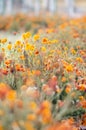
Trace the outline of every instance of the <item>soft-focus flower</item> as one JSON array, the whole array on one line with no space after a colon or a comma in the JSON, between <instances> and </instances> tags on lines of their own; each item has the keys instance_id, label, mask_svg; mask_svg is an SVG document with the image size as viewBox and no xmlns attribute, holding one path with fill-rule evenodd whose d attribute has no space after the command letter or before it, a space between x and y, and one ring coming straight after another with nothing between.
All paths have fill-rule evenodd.
<instances>
[{"instance_id":1,"label":"soft-focus flower","mask_svg":"<svg viewBox=\"0 0 86 130\"><path fill-rule=\"evenodd\" d=\"M42 41L42 43L46 44L50 42L49 41L48 38L43 38Z\"/></svg>"},{"instance_id":2,"label":"soft-focus flower","mask_svg":"<svg viewBox=\"0 0 86 130\"><path fill-rule=\"evenodd\" d=\"M35 41L39 40L40 36L37 34L35 35L34 36L34 41Z\"/></svg>"},{"instance_id":3,"label":"soft-focus flower","mask_svg":"<svg viewBox=\"0 0 86 130\"><path fill-rule=\"evenodd\" d=\"M10 90L7 94L7 99L11 101L14 101L16 99L17 95L15 90Z\"/></svg>"}]
</instances>

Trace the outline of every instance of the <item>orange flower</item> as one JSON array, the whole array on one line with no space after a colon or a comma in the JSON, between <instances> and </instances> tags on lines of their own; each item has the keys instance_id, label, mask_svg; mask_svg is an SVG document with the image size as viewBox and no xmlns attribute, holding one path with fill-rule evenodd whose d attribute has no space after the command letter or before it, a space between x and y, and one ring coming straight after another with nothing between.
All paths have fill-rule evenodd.
<instances>
[{"instance_id":1,"label":"orange flower","mask_svg":"<svg viewBox=\"0 0 86 130\"><path fill-rule=\"evenodd\" d=\"M15 100L17 95L15 90L10 90L7 94L7 99L11 101Z\"/></svg>"},{"instance_id":2,"label":"orange flower","mask_svg":"<svg viewBox=\"0 0 86 130\"><path fill-rule=\"evenodd\" d=\"M81 125L86 126L86 115L85 113L82 117L82 120Z\"/></svg>"},{"instance_id":3,"label":"orange flower","mask_svg":"<svg viewBox=\"0 0 86 130\"><path fill-rule=\"evenodd\" d=\"M27 119L31 121L37 120L36 119L36 115L34 114L29 114L28 116L27 114Z\"/></svg>"},{"instance_id":4,"label":"orange flower","mask_svg":"<svg viewBox=\"0 0 86 130\"><path fill-rule=\"evenodd\" d=\"M7 94L8 93L10 89L9 88L6 84L2 83L0 83L0 99L5 99Z\"/></svg>"},{"instance_id":5,"label":"orange flower","mask_svg":"<svg viewBox=\"0 0 86 130\"><path fill-rule=\"evenodd\" d=\"M25 60L25 56L23 55L21 55L20 58L21 60Z\"/></svg>"},{"instance_id":6,"label":"orange flower","mask_svg":"<svg viewBox=\"0 0 86 130\"><path fill-rule=\"evenodd\" d=\"M64 82L67 80L66 77L62 77L61 81Z\"/></svg>"},{"instance_id":7,"label":"orange flower","mask_svg":"<svg viewBox=\"0 0 86 130\"><path fill-rule=\"evenodd\" d=\"M39 51L36 51L35 54L38 55L39 53Z\"/></svg>"},{"instance_id":8,"label":"orange flower","mask_svg":"<svg viewBox=\"0 0 86 130\"><path fill-rule=\"evenodd\" d=\"M71 72L73 72L73 66L70 64L66 66L66 71Z\"/></svg>"},{"instance_id":9,"label":"orange flower","mask_svg":"<svg viewBox=\"0 0 86 130\"><path fill-rule=\"evenodd\" d=\"M48 38L43 38L42 41L42 43L47 44L49 42Z\"/></svg>"},{"instance_id":10,"label":"orange flower","mask_svg":"<svg viewBox=\"0 0 86 130\"><path fill-rule=\"evenodd\" d=\"M80 84L78 88L80 88L78 89L82 91L86 90L86 85L84 84Z\"/></svg>"},{"instance_id":11,"label":"orange flower","mask_svg":"<svg viewBox=\"0 0 86 130\"><path fill-rule=\"evenodd\" d=\"M46 130L78 130L78 128L77 128L72 125L71 125L70 121L67 120L56 124L55 124L48 129Z\"/></svg>"},{"instance_id":12,"label":"orange flower","mask_svg":"<svg viewBox=\"0 0 86 130\"><path fill-rule=\"evenodd\" d=\"M6 60L5 63L6 65L10 65L11 61L12 60Z\"/></svg>"},{"instance_id":13,"label":"orange flower","mask_svg":"<svg viewBox=\"0 0 86 130\"><path fill-rule=\"evenodd\" d=\"M81 63L83 62L83 59L81 57L77 57L76 60L77 61Z\"/></svg>"},{"instance_id":14,"label":"orange flower","mask_svg":"<svg viewBox=\"0 0 86 130\"><path fill-rule=\"evenodd\" d=\"M2 74L7 75L8 74L8 70L5 68L1 70L2 72Z\"/></svg>"},{"instance_id":15,"label":"orange flower","mask_svg":"<svg viewBox=\"0 0 86 130\"><path fill-rule=\"evenodd\" d=\"M7 39L5 38L1 40L1 44L2 42L3 44L7 42Z\"/></svg>"},{"instance_id":16,"label":"orange flower","mask_svg":"<svg viewBox=\"0 0 86 130\"><path fill-rule=\"evenodd\" d=\"M15 67L17 71L20 71L21 69L21 65L20 64L16 64Z\"/></svg>"},{"instance_id":17,"label":"orange flower","mask_svg":"<svg viewBox=\"0 0 86 130\"><path fill-rule=\"evenodd\" d=\"M41 107L44 108L49 108L50 110L51 106L51 105L49 101L47 100L46 100L42 102Z\"/></svg>"},{"instance_id":18,"label":"orange flower","mask_svg":"<svg viewBox=\"0 0 86 130\"><path fill-rule=\"evenodd\" d=\"M36 76L40 76L41 75L41 71L39 70L35 70L34 73Z\"/></svg>"},{"instance_id":19,"label":"orange flower","mask_svg":"<svg viewBox=\"0 0 86 130\"><path fill-rule=\"evenodd\" d=\"M78 38L79 37L79 33L74 33L73 36L74 38Z\"/></svg>"},{"instance_id":20,"label":"orange flower","mask_svg":"<svg viewBox=\"0 0 86 130\"><path fill-rule=\"evenodd\" d=\"M82 100L80 103L82 107L86 109L86 100Z\"/></svg>"},{"instance_id":21,"label":"orange flower","mask_svg":"<svg viewBox=\"0 0 86 130\"><path fill-rule=\"evenodd\" d=\"M67 92L65 93L69 93L71 90L71 88L70 87L66 87L65 91Z\"/></svg>"}]
</instances>

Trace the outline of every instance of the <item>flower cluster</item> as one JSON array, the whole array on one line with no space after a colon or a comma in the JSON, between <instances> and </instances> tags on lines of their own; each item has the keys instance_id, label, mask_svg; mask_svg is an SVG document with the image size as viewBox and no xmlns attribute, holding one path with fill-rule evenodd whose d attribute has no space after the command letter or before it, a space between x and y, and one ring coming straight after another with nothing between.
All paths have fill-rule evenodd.
<instances>
[{"instance_id":1,"label":"flower cluster","mask_svg":"<svg viewBox=\"0 0 86 130\"><path fill-rule=\"evenodd\" d=\"M39 31L34 35L29 32L23 33L20 39L10 41L6 38L0 38L0 130L58 130L78 130L78 127L80 124L86 126L86 46L85 48L86 42L86 38L85 36L86 32L86 28L85 24L86 22L86 18L85 17L78 19L70 20L61 24L56 28L44 30Z\"/></svg>"}]
</instances>

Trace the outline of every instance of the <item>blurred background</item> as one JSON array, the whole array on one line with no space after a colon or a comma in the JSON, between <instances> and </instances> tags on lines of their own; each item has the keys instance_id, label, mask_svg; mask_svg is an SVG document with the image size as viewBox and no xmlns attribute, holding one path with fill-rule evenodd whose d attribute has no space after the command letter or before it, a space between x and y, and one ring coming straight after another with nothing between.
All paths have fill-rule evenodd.
<instances>
[{"instance_id":1,"label":"blurred background","mask_svg":"<svg viewBox=\"0 0 86 130\"><path fill-rule=\"evenodd\" d=\"M39 30L45 29L48 28L56 28L61 24L66 23L67 18L68 19L75 18L79 18L83 16L86 16L86 0L0 0L0 36L4 34L2 33L12 32L17 31L15 32L32 31L30 32L35 33Z\"/></svg>"},{"instance_id":2,"label":"blurred background","mask_svg":"<svg viewBox=\"0 0 86 130\"><path fill-rule=\"evenodd\" d=\"M34 15L38 15L47 13L54 14L56 13L61 14L65 14L70 16L73 17L84 15L86 14L86 0L0 0L0 15L9 15L19 13L25 13L29 15L32 15L34 12Z\"/></svg>"}]
</instances>

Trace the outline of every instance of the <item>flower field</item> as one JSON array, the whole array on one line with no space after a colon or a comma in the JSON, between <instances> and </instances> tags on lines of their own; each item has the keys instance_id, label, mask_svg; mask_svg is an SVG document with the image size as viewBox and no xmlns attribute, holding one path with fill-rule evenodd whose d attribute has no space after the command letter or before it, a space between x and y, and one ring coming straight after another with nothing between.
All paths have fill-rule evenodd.
<instances>
[{"instance_id":1,"label":"flower field","mask_svg":"<svg viewBox=\"0 0 86 130\"><path fill-rule=\"evenodd\" d=\"M31 15L33 16L28 16L24 14L15 14L17 15L9 16L0 16L0 31L7 31L11 32L15 31L19 32L17 31L23 31L28 32L26 31L30 30L30 32L35 33L40 29L45 28L43 27L48 28L54 28L58 26L59 24L64 23L67 19L64 17L51 16L50 14L46 14L46 16L45 18L42 13L42 16L37 16Z\"/></svg>"},{"instance_id":2,"label":"flower field","mask_svg":"<svg viewBox=\"0 0 86 130\"><path fill-rule=\"evenodd\" d=\"M82 126L86 127L86 16L81 18L73 19L59 18L54 22L46 20L47 26L44 30L39 23L40 27L36 25L32 24L32 27L31 31L23 33L22 34L19 39L14 37L18 35L15 31L12 35L12 42L6 37L0 37L0 130L78 130ZM3 26L0 22L0 29L4 31L10 27L10 22L9 27ZM32 30L34 27L38 27L36 31ZM25 24L23 22L21 26Z\"/></svg>"}]
</instances>

